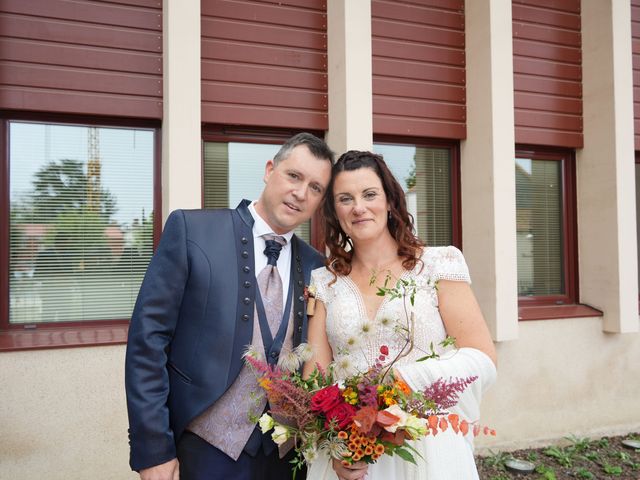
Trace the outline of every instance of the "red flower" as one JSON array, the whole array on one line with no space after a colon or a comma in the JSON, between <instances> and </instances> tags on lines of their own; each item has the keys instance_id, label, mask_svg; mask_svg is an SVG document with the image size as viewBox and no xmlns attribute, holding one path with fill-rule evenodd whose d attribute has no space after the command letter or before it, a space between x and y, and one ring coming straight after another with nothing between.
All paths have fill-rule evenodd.
<instances>
[{"instance_id":1,"label":"red flower","mask_svg":"<svg viewBox=\"0 0 640 480\"><path fill-rule=\"evenodd\" d=\"M329 424L332 418L336 420L338 429L342 430L346 428L351 422L356 412L356 408L353 406L345 402L342 402L336 406L326 413L326 417L325 428L329 428Z\"/></svg>"},{"instance_id":2,"label":"red flower","mask_svg":"<svg viewBox=\"0 0 640 480\"><path fill-rule=\"evenodd\" d=\"M388 346L384 345L380 347L380 353L383 355L387 356L389 354L389 350Z\"/></svg>"},{"instance_id":3,"label":"red flower","mask_svg":"<svg viewBox=\"0 0 640 480\"><path fill-rule=\"evenodd\" d=\"M311 399L311 411L317 412L328 413L331 409L344 402L340 390L335 384L324 388L315 393Z\"/></svg>"}]
</instances>

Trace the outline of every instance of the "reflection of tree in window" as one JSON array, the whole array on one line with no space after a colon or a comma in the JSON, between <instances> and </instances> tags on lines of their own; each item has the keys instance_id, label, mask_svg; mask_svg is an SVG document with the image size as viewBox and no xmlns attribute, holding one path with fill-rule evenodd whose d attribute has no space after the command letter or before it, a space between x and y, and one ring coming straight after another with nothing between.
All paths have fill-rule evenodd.
<instances>
[{"instance_id":1,"label":"reflection of tree in window","mask_svg":"<svg viewBox=\"0 0 640 480\"><path fill-rule=\"evenodd\" d=\"M11 239L10 252L10 323L112 319L128 318L147 264L152 254L153 212L145 213L144 206L150 199L140 191L151 190L153 150L147 146L136 153L135 130L23 124L16 124L16 143L10 163L15 186L12 191L10 210ZM100 153L99 131L106 131L108 156L103 163ZM112 186L118 193L118 199L102 184L105 164ZM142 131L143 138L150 146L154 133ZM30 149L25 140L30 134L38 148ZM138 174L135 179L125 177L125 172ZM82 160L82 141L88 155ZM124 205L124 213L119 213L117 204ZM41 165L34 171L29 169L31 165ZM140 207L138 216L131 211ZM56 129L57 134L51 135L49 130ZM129 143L133 133L133 144ZM52 138L56 143L52 149Z\"/></svg>"}]
</instances>

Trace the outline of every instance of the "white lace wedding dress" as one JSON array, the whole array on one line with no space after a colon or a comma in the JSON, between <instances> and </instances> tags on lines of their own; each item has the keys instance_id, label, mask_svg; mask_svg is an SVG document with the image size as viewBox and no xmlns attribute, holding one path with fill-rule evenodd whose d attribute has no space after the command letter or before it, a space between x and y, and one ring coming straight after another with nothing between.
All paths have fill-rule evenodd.
<instances>
[{"instance_id":1,"label":"white lace wedding dress","mask_svg":"<svg viewBox=\"0 0 640 480\"><path fill-rule=\"evenodd\" d=\"M339 276L336 282L331 284L334 278L328 270L321 268L312 272L311 282L316 288L316 298L324 303L327 312L326 325L327 335L333 351L337 376L344 378L355 370L364 371L375 362L381 345L387 345L392 359L405 344L404 337L396 332L398 323L404 324L405 314L402 300L385 297L374 318L368 318L361 293L349 277ZM460 251L454 247L427 247L422 257L424 266L419 262L414 270L405 272L402 278L415 280L419 288L415 301L415 347L411 353L400 360L399 365L417 366L422 387L440 377L461 377L476 374L467 361L462 369L456 361L448 362L446 358L457 355L458 351L444 354L440 360L415 361L429 352L431 341L435 346L447 336L439 312L435 282L441 279L470 282L468 268ZM417 466L395 456L384 455L374 464L369 466L367 480L465 480L478 478L473 456L473 435L462 436L449 430L412 442L422 458L416 458ZM485 388L474 383L464 393L458 405L450 410L471 422L478 420L480 395ZM307 480L321 480L337 479L326 452L321 452L318 459L309 467ZM407 372L409 384L414 388L415 376ZM488 358L475 349L465 349Z\"/></svg>"}]
</instances>

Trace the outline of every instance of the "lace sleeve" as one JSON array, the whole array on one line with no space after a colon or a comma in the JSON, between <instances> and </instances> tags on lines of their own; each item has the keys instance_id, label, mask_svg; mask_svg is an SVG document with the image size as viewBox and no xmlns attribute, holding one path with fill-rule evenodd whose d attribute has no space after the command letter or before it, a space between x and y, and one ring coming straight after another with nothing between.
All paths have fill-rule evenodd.
<instances>
[{"instance_id":1,"label":"lace sleeve","mask_svg":"<svg viewBox=\"0 0 640 480\"><path fill-rule=\"evenodd\" d=\"M433 247L428 250L427 259L427 263L431 265L431 270L432 280L436 281L441 279L445 280L460 281L471 283L468 267L461 251L457 248L453 246L445 247Z\"/></svg>"},{"instance_id":2,"label":"lace sleeve","mask_svg":"<svg viewBox=\"0 0 640 480\"><path fill-rule=\"evenodd\" d=\"M315 290L315 298L321 301L326 304L328 296L328 283L330 279L331 275L326 269L325 267L321 267L312 271L311 274L310 286L312 290Z\"/></svg>"}]
</instances>

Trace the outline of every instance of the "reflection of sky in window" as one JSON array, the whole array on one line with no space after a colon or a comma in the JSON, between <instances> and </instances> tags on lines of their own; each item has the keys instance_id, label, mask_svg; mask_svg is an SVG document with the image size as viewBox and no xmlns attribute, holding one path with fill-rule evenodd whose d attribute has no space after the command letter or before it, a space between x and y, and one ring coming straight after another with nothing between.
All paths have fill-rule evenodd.
<instances>
[{"instance_id":1,"label":"reflection of sky in window","mask_svg":"<svg viewBox=\"0 0 640 480\"><path fill-rule=\"evenodd\" d=\"M280 145L241 143L229 143L228 151L229 157L229 206L235 208L242 199L257 200L264 186L263 178L266 161L273 158L280 148Z\"/></svg>"},{"instance_id":2,"label":"reflection of sky in window","mask_svg":"<svg viewBox=\"0 0 640 480\"><path fill-rule=\"evenodd\" d=\"M416 150L416 146L389 145L374 144L373 149L374 152L383 156L386 164L392 172L406 193L407 189L406 180L409 175L414 164L414 159Z\"/></svg>"},{"instance_id":3,"label":"reflection of sky in window","mask_svg":"<svg viewBox=\"0 0 640 480\"><path fill-rule=\"evenodd\" d=\"M516 164L521 167L524 171L530 175L532 172L532 160L530 159L516 158Z\"/></svg>"},{"instance_id":4,"label":"reflection of sky in window","mask_svg":"<svg viewBox=\"0 0 640 480\"><path fill-rule=\"evenodd\" d=\"M146 216L153 210L153 172L154 134L153 130L110 128L98 128L99 136L99 152L101 160L101 184L116 200L117 210L113 218L120 224L130 224L133 219L141 217L143 208ZM48 162L69 159L83 162L85 174L88 155L88 128L79 126L57 125L47 125L32 123L10 122L10 197L12 202L23 198L32 191L33 175Z\"/></svg>"}]
</instances>

